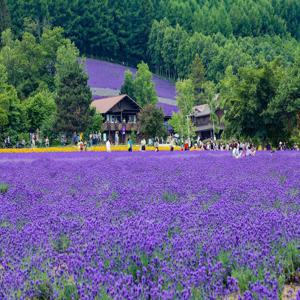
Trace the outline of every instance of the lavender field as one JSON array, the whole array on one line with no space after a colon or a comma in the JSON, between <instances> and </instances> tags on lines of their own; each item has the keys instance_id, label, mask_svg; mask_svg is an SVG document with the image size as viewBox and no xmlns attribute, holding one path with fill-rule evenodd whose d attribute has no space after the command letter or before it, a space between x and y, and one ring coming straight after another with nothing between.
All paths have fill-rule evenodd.
<instances>
[{"instance_id":1,"label":"lavender field","mask_svg":"<svg viewBox=\"0 0 300 300\"><path fill-rule=\"evenodd\" d=\"M258 153L256 157L236 160L226 152L160 153L133 153L11 154L0 155L0 299L224 299L228 296L243 299L280 299L284 285L299 280L300 200L300 154L295 152Z\"/></svg>"}]
</instances>

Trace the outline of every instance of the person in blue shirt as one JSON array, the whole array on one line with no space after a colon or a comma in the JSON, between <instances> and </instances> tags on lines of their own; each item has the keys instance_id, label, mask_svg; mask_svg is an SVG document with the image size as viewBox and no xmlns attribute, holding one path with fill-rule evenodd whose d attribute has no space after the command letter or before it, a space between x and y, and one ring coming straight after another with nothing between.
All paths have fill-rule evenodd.
<instances>
[{"instance_id":1,"label":"person in blue shirt","mask_svg":"<svg viewBox=\"0 0 300 300\"><path fill-rule=\"evenodd\" d=\"M132 152L132 148L133 144L130 138L128 140L128 151L131 152Z\"/></svg>"}]
</instances>

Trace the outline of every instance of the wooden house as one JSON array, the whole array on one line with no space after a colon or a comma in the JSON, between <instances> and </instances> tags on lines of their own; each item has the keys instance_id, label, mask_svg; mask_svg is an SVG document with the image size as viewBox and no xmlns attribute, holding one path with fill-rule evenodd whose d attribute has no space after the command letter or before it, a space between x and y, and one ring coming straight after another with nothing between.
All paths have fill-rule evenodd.
<instances>
[{"instance_id":1,"label":"wooden house","mask_svg":"<svg viewBox=\"0 0 300 300\"><path fill-rule=\"evenodd\" d=\"M132 99L127 95L118 95L120 96L107 97L109 98L96 99L92 102L91 106L95 108L97 112L102 114L104 118L103 131L110 140L114 143L125 143L132 132L139 133L139 128L137 120L138 114L141 110L141 107Z\"/></svg>"}]
</instances>

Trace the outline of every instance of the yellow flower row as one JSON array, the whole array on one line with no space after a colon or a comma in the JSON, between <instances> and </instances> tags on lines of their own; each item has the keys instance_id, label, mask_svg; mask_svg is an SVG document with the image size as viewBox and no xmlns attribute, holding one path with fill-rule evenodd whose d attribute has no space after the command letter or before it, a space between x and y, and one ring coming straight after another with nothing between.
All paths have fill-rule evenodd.
<instances>
[{"instance_id":1,"label":"yellow flower row","mask_svg":"<svg viewBox=\"0 0 300 300\"><path fill-rule=\"evenodd\" d=\"M74 146L67 146L65 147L59 147L37 148L24 148L20 149L10 148L6 148L0 149L0 153L34 153L55 152L76 152L80 151L78 147ZM111 152L118 151L128 151L128 149L127 145L120 145L116 146L112 145L111 148ZM88 151L101 152L106 152L106 148L103 144L103 146L96 146L89 148L88 147ZM162 151L170 151L170 147L167 145L162 145L164 146L159 146L159 150ZM133 151L140 151L140 146L136 145L133 146ZM153 151L156 149L155 148L151 146L147 146L149 147L146 147L146 151ZM180 150L180 146L176 146L175 145L174 150Z\"/></svg>"}]
</instances>

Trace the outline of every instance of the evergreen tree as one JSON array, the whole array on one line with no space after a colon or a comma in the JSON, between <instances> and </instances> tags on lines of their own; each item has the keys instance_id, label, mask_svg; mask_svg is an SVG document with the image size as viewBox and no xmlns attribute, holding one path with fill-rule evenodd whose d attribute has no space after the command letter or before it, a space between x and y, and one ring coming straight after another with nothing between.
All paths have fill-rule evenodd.
<instances>
[{"instance_id":1,"label":"evergreen tree","mask_svg":"<svg viewBox=\"0 0 300 300\"><path fill-rule=\"evenodd\" d=\"M10 18L9 11L7 5L6 0L0 0L0 34L5 30L10 27Z\"/></svg>"},{"instance_id":2,"label":"evergreen tree","mask_svg":"<svg viewBox=\"0 0 300 300\"><path fill-rule=\"evenodd\" d=\"M141 107L143 107L147 104L156 104L157 102L157 97L154 84L152 81L152 74L149 69L148 65L142 62L138 66L138 68L134 82L134 98Z\"/></svg>"},{"instance_id":3,"label":"evergreen tree","mask_svg":"<svg viewBox=\"0 0 300 300\"><path fill-rule=\"evenodd\" d=\"M205 80L205 69L200 58L198 54L196 54L195 58L191 66L191 71L190 78L192 82L194 91L195 103L199 104L203 103L203 84Z\"/></svg>"},{"instance_id":4,"label":"evergreen tree","mask_svg":"<svg viewBox=\"0 0 300 300\"><path fill-rule=\"evenodd\" d=\"M124 78L124 82L122 86L121 87L120 91L120 95L122 95L126 94L133 99L135 99L134 94L134 80L132 72L130 70L126 70L125 73Z\"/></svg>"},{"instance_id":5,"label":"evergreen tree","mask_svg":"<svg viewBox=\"0 0 300 300\"><path fill-rule=\"evenodd\" d=\"M57 91L57 95L56 100L58 112L56 126L56 131L65 133L69 136L74 132L84 132L91 124L93 115L95 112L90 107L92 96L90 89L87 83L88 77L83 69L82 65L77 62L77 53L73 46L69 45L67 48L64 46L59 48L57 56L58 56L56 67L57 71L56 79Z\"/></svg>"}]
</instances>

